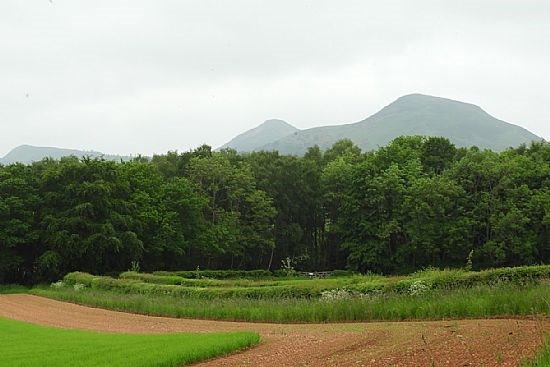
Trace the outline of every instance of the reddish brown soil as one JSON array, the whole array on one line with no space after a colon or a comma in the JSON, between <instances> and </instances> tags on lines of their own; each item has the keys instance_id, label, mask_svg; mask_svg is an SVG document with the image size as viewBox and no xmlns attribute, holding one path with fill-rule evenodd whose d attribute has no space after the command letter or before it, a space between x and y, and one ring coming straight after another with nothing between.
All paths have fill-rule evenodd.
<instances>
[{"instance_id":1,"label":"reddish brown soil","mask_svg":"<svg viewBox=\"0 0 550 367\"><path fill-rule=\"evenodd\" d=\"M0 316L44 325L109 332L140 333L184 332L217 332L239 330L252 330L261 333L262 342L259 346L233 355L199 364L197 366L263 366L267 367L300 366L460 366L517 366L522 359L533 355L540 346L542 332L549 329L550 325L548 321L504 319L414 322L393 322L326 324L265 324L178 319L146 316L85 307L30 295L1 295L0 300Z\"/></svg>"}]
</instances>

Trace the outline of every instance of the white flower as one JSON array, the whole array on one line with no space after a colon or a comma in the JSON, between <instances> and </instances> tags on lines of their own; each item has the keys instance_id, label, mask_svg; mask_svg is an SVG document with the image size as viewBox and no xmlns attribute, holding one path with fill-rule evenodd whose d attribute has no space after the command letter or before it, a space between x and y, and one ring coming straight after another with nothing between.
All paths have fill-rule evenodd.
<instances>
[{"instance_id":1,"label":"white flower","mask_svg":"<svg viewBox=\"0 0 550 367\"><path fill-rule=\"evenodd\" d=\"M420 295L425 293L429 291L430 290L430 286L428 284L421 280L417 280L412 283L409 288L408 293L411 295Z\"/></svg>"},{"instance_id":2,"label":"white flower","mask_svg":"<svg viewBox=\"0 0 550 367\"><path fill-rule=\"evenodd\" d=\"M333 289L331 290L327 290L322 292L321 295L321 300L326 301L333 301L340 300L349 299L353 297L353 295L350 291L343 289Z\"/></svg>"}]
</instances>

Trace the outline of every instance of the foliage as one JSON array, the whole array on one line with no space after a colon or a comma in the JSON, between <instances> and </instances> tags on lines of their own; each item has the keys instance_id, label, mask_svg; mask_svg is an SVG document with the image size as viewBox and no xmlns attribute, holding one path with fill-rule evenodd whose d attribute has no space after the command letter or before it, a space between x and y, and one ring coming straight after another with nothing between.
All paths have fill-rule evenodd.
<instances>
[{"instance_id":1,"label":"foliage","mask_svg":"<svg viewBox=\"0 0 550 367\"><path fill-rule=\"evenodd\" d=\"M521 365L524 367L544 367L550 365L550 337L547 333L543 337L543 345L541 350L532 360L526 361Z\"/></svg>"},{"instance_id":2,"label":"foliage","mask_svg":"<svg viewBox=\"0 0 550 367\"><path fill-rule=\"evenodd\" d=\"M76 272L67 274L63 279L63 284L70 286L88 287L92 289L109 290L126 294L165 295L182 298L211 299L236 298L253 299L318 298L333 298L345 293L358 297L394 294L419 295L438 290L452 290L473 288L477 286L493 286L508 285L525 286L538 283L546 279L550 279L550 266L533 266L531 267L503 268L473 272L468 272L461 270L429 270L418 272L406 277L384 277L358 276L322 279L293 279L251 280L244 282L238 279L217 280L213 279L188 279L178 276L143 274L131 272L122 273L119 279L103 276L94 276L86 273Z\"/></svg>"},{"instance_id":3,"label":"foliage","mask_svg":"<svg viewBox=\"0 0 550 367\"><path fill-rule=\"evenodd\" d=\"M0 285L0 294L8 294L23 293L27 293L29 290L29 288L19 285Z\"/></svg>"},{"instance_id":4,"label":"foliage","mask_svg":"<svg viewBox=\"0 0 550 367\"><path fill-rule=\"evenodd\" d=\"M437 290L418 295L402 294L373 295L366 297L349 297L350 291L337 292L335 299L287 298L266 298L260 299L238 298L217 298L209 300L194 298L185 298L154 294L124 294L113 290L88 289L78 292L69 287L61 289L34 289L33 293L44 296L91 306L152 315L188 318L274 322L316 322L398 320L424 320L472 317L483 318L498 316L526 316L535 314L550 315L550 285L545 283L522 286L506 284L449 290Z\"/></svg>"},{"instance_id":5,"label":"foliage","mask_svg":"<svg viewBox=\"0 0 550 367\"><path fill-rule=\"evenodd\" d=\"M219 279L227 279L240 278L244 279L268 277L273 276L271 272L267 270L258 270L205 270L183 271L158 271L153 273L156 275L173 275L185 278L194 279L208 278Z\"/></svg>"},{"instance_id":6,"label":"foliage","mask_svg":"<svg viewBox=\"0 0 550 367\"><path fill-rule=\"evenodd\" d=\"M251 299L274 298L307 298L318 297L322 291L331 287L331 285L321 284L278 284L270 286L250 286L246 287L234 286L226 286L220 287L215 284L207 287L194 285L183 285L148 283L132 279L119 279L103 276L95 276L85 273L73 272L64 277L63 282L70 286L80 284L92 289L111 290L117 292L129 294L168 295L176 297L187 298L209 299L222 298L247 298Z\"/></svg>"},{"instance_id":7,"label":"foliage","mask_svg":"<svg viewBox=\"0 0 550 367\"><path fill-rule=\"evenodd\" d=\"M212 278L231 277L250 277L241 270L264 269L266 277L277 273L287 257L295 271L320 271L345 268L360 273L404 274L428 267L481 269L550 263L550 143L539 142L498 153L471 148L457 148L444 137L398 137L386 146L364 154L349 140L340 141L324 152L312 146L303 157L281 155L275 151L240 154L230 149L215 152L207 145L185 153L171 152L148 159L140 157L126 162L70 157L57 160L47 159L30 165L14 164L0 167L0 283L24 283L51 282L72 271L81 271L97 274L115 274L129 269L146 271L182 269L191 273L177 275ZM196 268L219 269L220 273L196 272Z\"/></svg>"}]
</instances>

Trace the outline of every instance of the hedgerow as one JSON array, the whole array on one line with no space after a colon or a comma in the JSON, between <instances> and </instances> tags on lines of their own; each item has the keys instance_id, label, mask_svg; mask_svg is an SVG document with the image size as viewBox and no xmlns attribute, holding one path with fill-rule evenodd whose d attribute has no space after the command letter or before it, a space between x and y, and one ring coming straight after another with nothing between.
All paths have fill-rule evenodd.
<instances>
[{"instance_id":1,"label":"hedgerow","mask_svg":"<svg viewBox=\"0 0 550 367\"><path fill-rule=\"evenodd\" d=\"M192 270L188 271L158 271L153 273L154 275L169 276L179 276L184 278L193 279L208 278L221 279L244 278L262 278L269 277L273 276L273 273L267 270Z\"/></svg>"},{"instance_id":2,"label":"hedgerow","mask_svg":"<svg viewBox=\"0 0 550 367\"><path fill-rule=\"evenodd\" d=\"M384 280L371 281L350 286L350 289L364 293L397 293L401 294L410 293L411 288L420 281L430 290L449 290L465 288L471 288L480 285L495 285L504 284L525 285L538 282L542 279L550 278L550 265L513 267L490 269L477 272L460 270L428 270L415 273L410 276L405 278L395 277L391 277Z\"/></svg>"},{"instance_id":3,"label":"hedgerow","mask_svg":"<svg viewBox=\"0 0 550 367\"><path fill-rule=\"evenodd\" d=\"M502 284L523 285L532 284L544 279L550 278L550 266L543 265L529 267L501 268L476 272L457 270L428 270L416 273L406 277L354 277L330 279L306 280L254 281L246 280L244 287L241 280L187 279L180 276L149 274L130 272L123 273L119 279L105 276L94 276L86 273L76 272L67 274L63 280L64 284L71 286L79 284L92 289L113 290L121 293L153 295L165 295L205 299L228 298L260 299L267 298L319 298L324 291L342 289L358 295L395 294L405 294L414 295L433 290L448 290L470 288L481 285L493 286Z\"/></svg>"}]
</instances>

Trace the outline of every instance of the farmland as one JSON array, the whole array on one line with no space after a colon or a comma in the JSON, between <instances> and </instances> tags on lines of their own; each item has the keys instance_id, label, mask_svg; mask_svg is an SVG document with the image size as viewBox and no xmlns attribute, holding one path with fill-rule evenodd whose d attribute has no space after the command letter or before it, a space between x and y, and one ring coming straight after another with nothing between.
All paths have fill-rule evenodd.
<instances>
[{"instance_id":1,"label":"farmland","mask_svg":"<svg viewBox=\"0 0 550 367\"><path fill-rule=\"evenodd\" d=\"M221 355L257 344L259 340L258 334L250 332L221 333L213 334L182 333L147 335L112 334L47 327L0 318L0 366L20 367L29 366L111 366L115 367L138 366L151 366L176 367Z\"/></svg>"},{"instance_id":2,"label":"farmland","mask_svg":"<svg viewBox=\"0 0 550 367\"><path fill-rule=\"evenodd\" d=\"M457 147L444 137L400 137L373 152L362 152L351 140L340 141L324 152L315 147L302 157L280 155L276 152L239 153L202 146L194 150L120 162L73 157L0 167L0 316L38 324L101 332L215 332L252 330L260 334L261 344L247 352L204 364L281 366L422 365L516 365L541 349L548 326L550 286L549 246L550 170L550 144L543 142L499 152ZM122 311L132 314L138 324L117 325ZM157 330L158 317L172 317L164 322L175 327ZM548 358L547 347L540 355L542 366Z\"/></svg>"},{"instance_id":3,"label":"farmland","mask_svg":"<svg viewBox=\"0 0 550 367\"><path fill-rule=\"evenodd\" d=\"M0 296L0 316L57 327L83 329L114 333L221 332L251 330L260 333L262 341L258 346L236 354L199 363L199 367L226 366L255 366L270 367L313 366L320 367L363 366L376 367L399 366L514 366L536 354L541 344L541 332L549 324L542 319L523 318L517 319L441 320L443 321L295 324L250 323L154 317L87 307L24 294Z\"/></svg>"},{"instance_id":4,"label":"farmland","mask_svg":"<svg viewBox=\"0 0 550 367\"><path fill-rule=\"evenodd\" d=\"M0 66L1 131L0 140L0 367L360 367L550 367L550 127L546 88L550 79L550 32L550 1L345 1L98 1L0 1L2 59Z\"/></svg>"},{"instance_id":5,"label":"farmland","mask_svg":"<svg viewBox=\"0 0 550 367\"><path fill-rule=\"evenodd\" d=\"M206 334L215 339L222 332L252 331L259 334L246 334L248 342L228 349L212 347L210 356L256 344L260 334L261 344L244 352L204 362L199 366L238 366L255 365L261 359L261 366L386 366L390 365L407 366L426 365L547 366L549 349L547 339L550 309L550 266L540 265L479 271L430 268L407 275L387 276L336 271L321 279L306 274L258 271L165 271L149 273L129 271L113 276L99 276L74 271L53 284L36 286L30 290L20 287L4 287L1 293L21 293L0 296L0 316L55 327L101 332L116 341L107 345L125 345L128 333L165 333L162 338L189 338L200 345ZM172 349L160 348L170 362L186 351L187 342L177 342ZM131 335L137 338L154 338L146 344L153 346L157 335ZM65 330L51 329L62 334L50 339L63 343ZM146 357L132 365L148 366ZM208 353L201 353L199 357L190 357L189 361L203 359ZM65 353L51 354L55 358L69 358ZM102 353L91 353L99 359ZM92 360L82 365L95 365ZM101 349L101 345L86 350ZM179 366L188 360L178 360ZM93 346L93 340L84 344ZM149 349L142 349L145 356Z\"/></svg>"}]
</instances>

